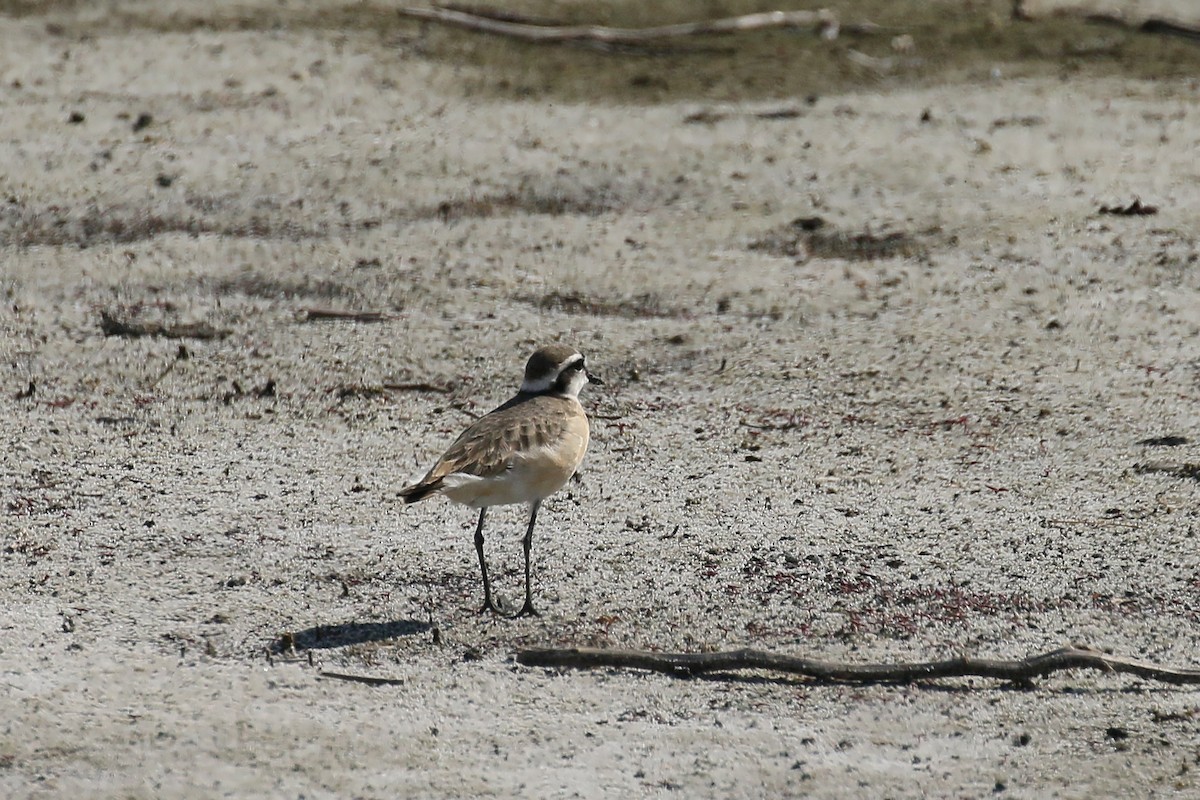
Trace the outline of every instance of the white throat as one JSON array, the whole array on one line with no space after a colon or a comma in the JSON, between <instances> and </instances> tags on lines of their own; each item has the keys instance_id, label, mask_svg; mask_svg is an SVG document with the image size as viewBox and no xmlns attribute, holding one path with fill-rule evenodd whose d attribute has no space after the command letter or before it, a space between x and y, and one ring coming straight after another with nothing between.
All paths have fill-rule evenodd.
<instances>
[{"instance_id":1,"label":"white throat","mask_svg":"<svg viewBox=\"0 0 1200 800\"><path fill-rule=\"evenodd\" d=\"M572 373L570 381L564 394L569 397L577 399L582 388L589 382L586 370L579 370Z\"/></svg>"}]
</instances>

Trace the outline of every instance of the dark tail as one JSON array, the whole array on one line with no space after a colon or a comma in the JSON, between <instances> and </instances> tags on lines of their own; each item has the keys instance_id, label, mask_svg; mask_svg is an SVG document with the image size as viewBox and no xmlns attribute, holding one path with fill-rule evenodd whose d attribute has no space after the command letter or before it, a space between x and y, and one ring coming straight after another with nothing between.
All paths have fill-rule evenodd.
<instances>
[{"instance_id":1,"label":"dark tail","mask_svg":"<svg viewBox=\"0 0 1200 800\"><path fill-rule=\"evenodd\" d=\"M441 487L441 481L438 480L430 483L417 483L402 489L399 494L406 504L418 502L437 492Z\"/></svg>"}]
</instances>

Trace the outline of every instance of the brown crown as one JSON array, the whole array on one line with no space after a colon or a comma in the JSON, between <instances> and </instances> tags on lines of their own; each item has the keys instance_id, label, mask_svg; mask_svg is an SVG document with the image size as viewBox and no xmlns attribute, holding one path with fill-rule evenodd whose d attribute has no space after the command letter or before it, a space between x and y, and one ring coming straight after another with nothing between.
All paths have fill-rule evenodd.
<instances>
[{"instance_id":1,"label":"brown crown","mask_svg":"<svg viewBox=\"0 0 1200 800\"><path fill-rule=\"evenodd\" d=\"M578 355L578 351L572 346L560 344L555 344L539 348L529 359L525 367L524 378L526 382L535 382L555 374L564 362L574 355Z\"/></svg>"}]
</instances>

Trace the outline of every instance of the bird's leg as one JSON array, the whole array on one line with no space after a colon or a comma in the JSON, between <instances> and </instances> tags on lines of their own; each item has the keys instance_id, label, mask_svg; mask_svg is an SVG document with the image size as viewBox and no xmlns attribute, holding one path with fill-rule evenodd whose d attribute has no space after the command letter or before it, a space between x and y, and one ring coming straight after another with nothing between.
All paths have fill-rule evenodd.
<instances>
[{"instance_id":1,"label":"bird's leg","mask_svg":"<svg viewBox=\"0 0 1200 800\"><path fill-rule=\"evenodd\" d=\"M523 541L525 576L525 600L522 607L514 616L538 616L537 612L533 605L531 585L531 560L530 556L532 537L538 511L541 501L537 500L532 503L529 523Z\"/></svg>"},{"instance_id":2,"label":"bird's leg","mask_svg":"<svg viewBox=\"0 0 1200 800\"><path fill-rule=\"evenodd\" d=\"M493 601L490 581L488 575L483 546L484 546L483 528L487 507L481 507L474 541L478 556L481 569L484 594L484 602L478 613L490 612L500 614L501 610Z\"/></svg>"}]
</instances>

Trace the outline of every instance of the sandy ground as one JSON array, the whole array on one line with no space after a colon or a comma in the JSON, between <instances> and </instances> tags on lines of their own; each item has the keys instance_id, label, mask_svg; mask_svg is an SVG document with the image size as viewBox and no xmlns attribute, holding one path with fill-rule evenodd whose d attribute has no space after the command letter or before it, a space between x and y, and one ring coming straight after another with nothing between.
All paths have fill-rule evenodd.
<instances>
[{"instance_id":1,"label":"sandy ground","mask_svg":"<svg viewBox=\"0 0 1200 800\"><path fill-rule=\"evenodd\" d=\"M856 662L980 655L1015 658L1075 642L1178 666L1200 662L1197 464L1200 400L1200 85L1184 76L1122 77L1101 55L1065 70L983 59L948 82L926 74L842 75L858 86L782 96L769 93L580 101L485 60L502 42L460 66L445 54L476 43L409 24L317 24L306 6L219 4L207 21L186 4L11 4L0 18L0 385L0 795L7 797L1089 797L1200 794L1200 693L1117 676L1065 672L1020 691L985 680L866 688L774 679L683 680L625 671L562 672L517 666L513 653L526 646L590 645L699 651L747 646ZM540 619L481 618L470 511L438 501L405 508L395 494L472 417L508 397L535 342L575 342L608 384L585 390L594 443L579 479L544 506L534 550ZM522 510L496 510L488 546L501 595L518 597ZM219 339L103 336L100 312L141 323L204 323L229 332ZM381 322L306 321L306 309L384 312ZM321 678L322 670L395 679L382 687ZM1098 213L1137 199L1159 211L1142 217ZM804 42L818 57L846 64L841 46ZM1128 34L1090 27L1079 33L1134 47ZM1166 435L1187 440L1173 448L1142 443Z\"/></svg>"}]
</instances>

